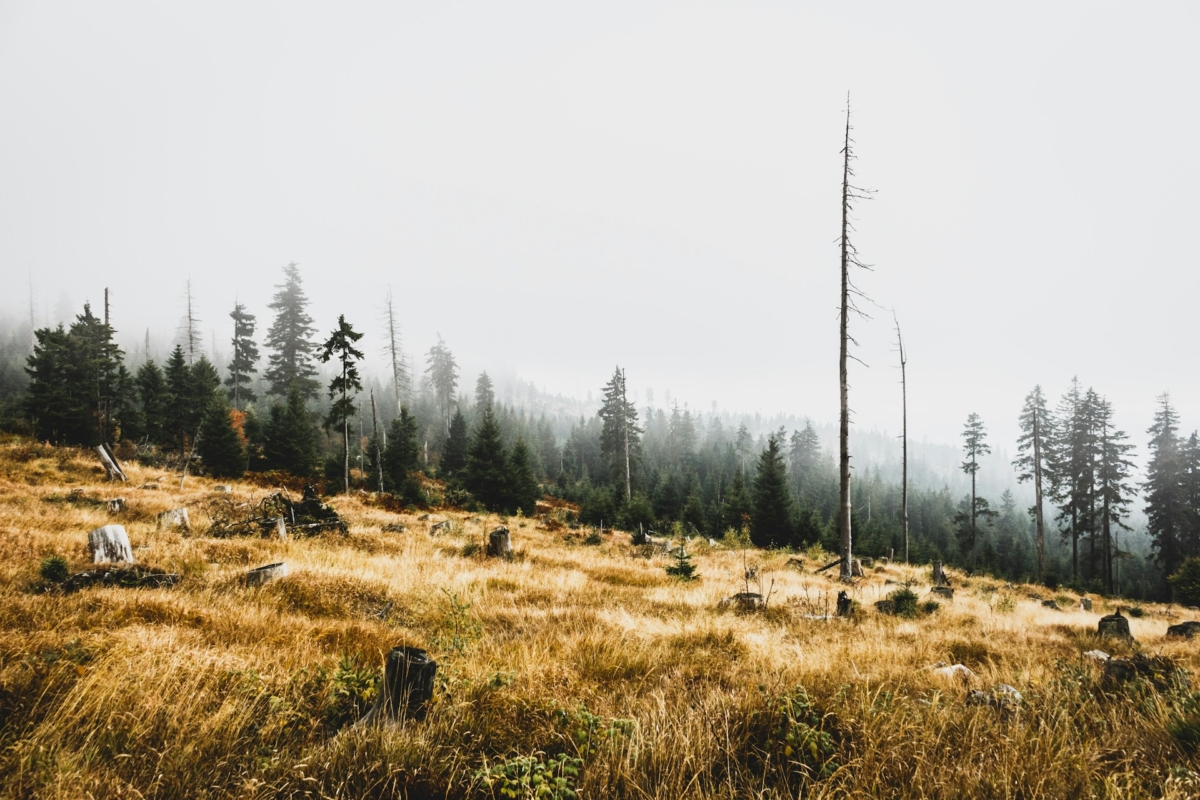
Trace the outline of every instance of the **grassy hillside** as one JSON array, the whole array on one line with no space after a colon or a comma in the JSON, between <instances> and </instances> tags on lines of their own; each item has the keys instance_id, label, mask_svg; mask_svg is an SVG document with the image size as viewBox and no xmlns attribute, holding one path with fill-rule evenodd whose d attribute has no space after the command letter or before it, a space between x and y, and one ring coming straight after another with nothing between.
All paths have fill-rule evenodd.
<instances>
[{"instance_id":1,"label":"grassy hillside","mask_svg":"<svg viewBox=\"0 0 1200 800\"><path fill-rule=\"evenodd\" d=\"M1176 681L1107 683L1086 650L1129 656L1132 646L1095 637L1096 621L1113 606L1093 595L1093 612L1079 611L1077 596L1059 598L1064 610L1046 608L1049 591L954 575L955 598L911 619L882 615L872 605L906 581L928 601L929 567L878 566L850 591L861 606L852 619L825 619L841 586L814 571L826 554L766 553L692 542L699 580L685 584L664 573L669 557L642 553L619 531L597 538L547 519L508 519L517 555L511 560L486 559L478 547L498 518L435 510L433 519L453 521L449 535L429 536L429 522L389 511L366 494L329 501L350 521L349 531L287 541L208 537L209 512L229 499L200 477L176 492L177 478L131 465L129 485L108 485L90 453L0 440L0 797L419 797L534 796L515 779L532 772L545 796L669 798L694 797L1195 797L1200 795L1200 699ZM44 557L60 553L74 572L88 567L87 531L111 521L126 526L139 562L182 575L174 588L54 590L38 573ZM439 664L437 691L426 720L365 729L349 726L372 700L385 652L399 643L427 648ZM1190 617L1179 607L1148 604L1130 626L1143 652L1166 655L1190 674L1200 667L1199 643L1165 637L1167 625ZM744 589L744 563L758 567L770 599L767 611L719 609L719 600ZM968 705L968 692L1005 683L1023 693L1020 706ZM244 586L246 570L278 560L289 564L290 576L257 589ZM193 532L157 531L156 514L182 505L190 509ZM257 501L270 489L235 483L233 503ZM944 676L930 665L964 663L974 677ZM111 514L101 501L120 494L127 510Z\"/></svg>"}]
</instances>

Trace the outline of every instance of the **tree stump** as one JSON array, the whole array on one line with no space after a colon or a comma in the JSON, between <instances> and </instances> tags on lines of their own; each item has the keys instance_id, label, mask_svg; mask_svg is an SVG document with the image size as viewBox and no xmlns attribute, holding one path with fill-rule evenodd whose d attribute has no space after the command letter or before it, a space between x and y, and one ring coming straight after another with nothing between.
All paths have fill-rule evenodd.
<instances>
[{"instance_id":1,"label":"tree stump","mask_svg":"<svg viewBox=\"0 0 1200 800\"><path fill-rule=\"evenodd\" d=\"M1082 611L1091 612L1093 609L1093 603L1091 599L1086 597L1082 597L1080 601L1080 610Z\"/></svg>"},{"instance_id":2,"label":"tree stump","mask_svg":"<svg viewBox=\"0 0 1200 800\"><path fill-rule=\"evenodd\" d=\"M107 501L107 510L112 513L119 513L124 511L126 507L126 500L122 497L116 497L118 498L113 498Z\"/></svg>"},{"instance_id":3,"label":"tree stump","mask_svg":"<svg viewBox=\"0 0 1200 800\"><path fill-rule=\"evenodd\" d=\"M445 533L450 533L451 529L451 524L450 520L445 520L432 524L429 529L430 535L436 536Z\"/></svg>"},{"instance_id":4,"label":"tree stump","mask_svg":"<svg viewBox=\"0 0 1200 800\"><path fill-rule=\"evenodd\" d=\"M741 592L733 595L720 601L719 608L726 608L733 607L740 611L752 611L765 608L766 604L765 598L761 594L752 592Z\"/></svg>"},{"instance_id":5,"label":"tree stump","mask_svg":"<svg viewBox=\"0 0 1200 800\"><path fill-rule=\"evenodd\" d=\"M177 527L185 531L190 531L190 523L187 508L179 508L164 512L158 516L158 529L162 530L173 527Z\"/></svg>"},{"instance_id":6,"label":"tree stump","mask_svg":"<svg viewBox=\"0 0 1200 800\"><path fill-rule=\"evenodd\" d=\"M1122 616L1119 607L1115 613L1101 618L1098 623L1098 634L1101 636L1110 636L1116 638L1129 639L1133 638L1131 634L1127 618Z\"/></svg>"},{"instance_id":7,"label":"tree stump","mask_svg":"<svg viewBox=\"0 0 1200 800\"><path fill-rule=\"evenodd\" d=\"M853 602L845 590L839 592L837 599L837 616L841 617L845 617L851 614Z\"/></svg>"},{"instance_id":8,"label":"tree stump","mask_svg":"<svg viewBox=\"0 0 1200 800\"><path fill-rule=\"evenodd\" d=\"M1169 626L1165 635L1172 637L1180 637L1189 639L1193 638L1196 633L1200 633L1200 622L1194 621L1188 621L1178 624Z\"/></svg>"},{"instance_id":9,"label":"tree stump","mask_svg":"<svg viewBox=\"0 0 1200 800\"><path fill-rule=\"evenodd\" d=\"M284 577L289 573L285 562L281 562L258 567L248 572L246 578L247 587L260 586L272 580Z\"/></svg>"},{"instance_id":10,"label":"tree stump","mask_svg":"<svg viewBox=\"0 0 1200 800\"><path fill-rule=\"evenodd\" d=\"M935 586L930 589L931 593L948 600L952 600L954 596L954 591L952 587L941 585L943 586Z\"/></svg>"},{"instance_id":11,"label":"tree stump","mask_svg":"<svg viewBox=\"0 0 1200 800\"><path fill-rule=\"evenodd\" d=\"M127 481L127 477L114 457L110 452L106 446L102 444L94 448L98 455L110 480L119 480L123 482Z\"/></svg>"},{"instance_id":12,"label":"tree stump","mask_svg":"<svg viewBox=\"0 0 1200 800\"><path fill-rule=\"evenodd\" d=\"M863 565L861 559L851 559L851 577L863 577Z\"/></svg>"},{"instance_id":13,"label":"tree stump","mask_svg":"<svg viewBox=\"0 0 1200 800\"><path fill-rule=\"evenodd\" d=\"M393 648L388 654L385 663L384 676L374 705L359 721L359 725L380 724L409 717L418 720L424 719L426 712L426 704L432 699L437 663L430 659L426 651L413 647L402 646Z\"/></svg>"},{"instance_id":14,"label":"tree stump","mask_svg":"<svg viewBox=\"0 0 1200 800\"><path fill-rule=\"evenodd\" d=\"M486 550L486 555L490 557L500 557L507 558L511 557L512 553L510 534L509 530L505 527L500 527L490 533Z\"/></svg>"},{"instance_id":15,"label":"tree stump","mask_svg":"<svg viewBox=\"0 0 1200 800\"><path fill-rule=\"evenodd\" d=\"M135 563L127 533L123 525L104 525L88 533L89 546L95 564L110 562L119 563Z\"/></svg>"},{"instance_id":16,"label":"tree stump","mask_svg":"<svg viewBox=\"0 0 1200 800\"><path fill-rule=\"evenodd\" d=\"M877 611L882 614L891 615L895 615L896 612L895 601L886 599L877 601L874 604Z\"/></svg>"},{"instance_id":17,"label":"tree stump","mask_svg":"<svg viewBox=\"0 0 1200 800\"><path fill-rule=\"evenodd\" d=\"M285 517L276 517L272 520L271 537L285 541L288 539L288 535L286 521Z\"/></svg>"},{"instance_id":18,"label":"tree stump","mask_svg":"<svg viewBox=\"0 0 1200 800\"><path fill-rule=\"evenodd\" d=\"M934 586L948 586L949 582L945 574L942 562L940 561L933 561L933 582Z\"/></svg>"},{"instance_id":19,"label":"tree stump","mask_svg":"<svg viewBox=\"0 0 1200 800\"><path fill-rule=\"evenodd\" d=\"M222 494L228 494L232 493L232 486L219 484L219 485L214 486L214 492Z\"/></svg>"}]
</instances>

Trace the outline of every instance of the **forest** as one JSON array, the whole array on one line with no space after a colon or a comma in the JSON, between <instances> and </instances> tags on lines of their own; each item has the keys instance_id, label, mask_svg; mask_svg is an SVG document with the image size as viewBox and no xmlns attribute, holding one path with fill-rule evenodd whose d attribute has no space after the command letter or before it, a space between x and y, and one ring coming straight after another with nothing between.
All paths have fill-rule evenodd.
<instances>
[{"instance_id":1,"label":"forest","mask_svg":"<svg viewBox=\"0 0 1200 800\"><path fill-rule=\"evenodd\" d=\"M717 539L742 535L761 548L838 548L839 494L835 456L808 418L791 417L794 427L765 428L763 419L699 412L670 400L667 408L634 404L624 369L615 367L591 408L577 401L539 412L516 397L502 402L488 373L465 377L441 336L419 364L402 349L398 309L388 297L382 333L368 350L359 342L366 335L343 317L324 334L310 315L300 270L288 264L269 306L274 315L263 336L259 321L237 302L229 314L229 357L218 365L208 356L194 321L190 287L175 347L160 364L150 355L149 332L140 353L124 353L106 316L85 305L68 326L8 325L0 355L0 421L5 429L57 445L110 445L120 458L225 477L276 472L320 483L326 491L387 491L412 508L444 506L528 515L543 494L576 503L582 524ZM991 446L985 423L974 414L965 415L958 482L928 474L909 481L906 494L893 464L869 464L852 479L851 521L857 554L923 563L935 560L1013 581L1025 580L1137 598L1164 598L1187 559L1200 557L1200 439L1180 431L1177 413L1164 393L1145 442L1145 476L1135 475L1131 435L1112 426L1112 407L1101 393L1073 379L1055 406L1036 385L1017 415L1023 430L1010 468L1028 497L1008 488L988 498L975 487ZM366 379L358 366L376 360L365 353L383 354Z\"/></svg>"}]
</instances>

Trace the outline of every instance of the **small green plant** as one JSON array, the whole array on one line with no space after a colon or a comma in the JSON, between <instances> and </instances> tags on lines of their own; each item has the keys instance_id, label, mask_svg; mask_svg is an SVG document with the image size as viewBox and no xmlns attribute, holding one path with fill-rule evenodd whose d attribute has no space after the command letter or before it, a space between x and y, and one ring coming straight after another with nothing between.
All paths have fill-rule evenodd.
<instances>
[{"instance_id":1,"label":"small green plant","mask_svg":"<svg viewBox=\"0 0 1200 800\"><path fill-rule=\"evenodd\" d=\"M1168 578L1168 582L1171 588L1172 595L1176 602L1186 606L1200 606L1200 558L1192 557L1184 560L1177 572Z\"/></svg>"},{"instance_id":2,"label":"small green plant","mask_svg":"<svg viewBox=\"0 0 1200 800\"><path fill-rule=\"evenodd\" d=\"M482 636L482 623L470 612L472 603L460 600L457 594L443 588L442 592L447 596L448 610L442 620L440 632L431 638L431 644L456 655L461 655Z\"/></svg>"},{"instance_id":3,"label":"small green plant","mask_svg":"<svg viewBox=\"0 0 1200 800\"><path fill-rule=\"evenodd\" d=\"M546 757L542 754L528 756L515 756L477 771L473 776L476 782L500 797L515 800L572 800L578 796L574 788L582 767L582 760L562 754L554 757Z\"/></svg>"},{"instance_id":4,"label":"small green plant","mask_svg":"<svg viewBox=\"0 0 1200 800\"><path fill-rule=\"evenodd\" d=\"M471 558L477 556L484 551L478 541L472 540L464 544L461 553L464 558Z\"/></svg>"},{"instance_id":5,"label":"small green plant","mask_svg":"<svg viewBox=\"0 0 1200 800\"><path fill-rule=\"evenodd\" d=\"M1139 606L1134 606L1127 609L1128 616L1135 618L1140 618L1144 617L1145 613L1144 609Z\"/></svg>"},{"instance_id":6,"label":"small green plant","mask_svg":"<svg viewBox=\"0 0 1200 800\"><path fill-rule=\"evenodd\" d=\"M593 546L601 545L603 543L603 539L597 531L593 531L584 538L583 543L584 545Z\"/></svg>"},{"instance_id":7,"label":"small green plant","mask_svg":"<svg viewBox=\"0 0 1200 800\"><path fill-rule=\"evenodd\" d=\"M920 604L919 609L922 615L928 616L940 610L941 606L937 601L931 600L927 600Z\"/></svg>"},{"instance_id":8,"label":"small green plant","mask_svg":"<svg viewBox=\"0 0 1200 800\"><path fill-rule=\"evenodd\" d=\"M56 554L46 558L41 562L40 569L40 574L42 578L48 582L55 583L61 583L66 580L69 575L69 564L66 558L60 555Z\"/></svg>"},{"instance_id":9,"label":"small green plant","mask_svg":"<svg viewBox=\"0 0 1200 800\"><path fill-rule=\"evenodd\" d=\"M1016 604L1011 595L1003 594L998 595L993 605L993 610L1000 613L1011 613L1016 609Z\"/></svg>"},{"instance_id":10,"label":"small green plant","mask_svg":"<svg viewBox=\"0 0 1200 800\"><path fill-rule=\"evenodd\" d=\"M895 615L908 618L915 618L918 613L918 596L909 587L905 586L890 593L887 599L893 602Z\"/></svg>"},{"instance_id":11,"label":"small green plant","mask_svg":"<svg viewBox=\"0 0 1200 800\"><path fill-rule=\"evenodd\" d=\"M819 779L831 776L837 769L837 747L832 733L826 729L827 718L819 713L803 686L781 695L773 695L763 686L758 686L764 705L763 709L753 714L749 722L765 766L785 767Z\"/></svg>"},{"instance_id":12,"label":"small green plant","mask_svg":"<svg viewBox=\"0 0 1200 800\"><path fill-rule=\"evenodd\" d=\"M358 719L374 701L378 690L379 670L362 664L358 655L344 654L335 670L328 678L329 689L325 707L325 718L327 726L331 728L339 728Z\"/></svg>"},{"instance_id":13,"label":"small green plant","mask_svg":"<svg viewBox=\"0 0 1200 800\"><path fill-rule=\"evenodd\" d=\"M674 563L665 567L666 573L672 577L676 577L684 581L691 581L696 579L696 568L691 560L691 556L686 551L685 545L681 544L676 550L674 556Z\"/></svg>"},{"instance_id":14,"label":"small green plant","mask_svg":"<svg viewBox=\"0 0 1200 800\"><path fill-rule=\"evenodd\" d=\"M618 739L626 738L632 734L636 725L635 721L630 719L608 718L593 713L582 706L572 713L563 709L557 709L554 714L559 724L569 729L581 759L590 759L603 745L615 743Z\"/></svg>"}]
</instances>

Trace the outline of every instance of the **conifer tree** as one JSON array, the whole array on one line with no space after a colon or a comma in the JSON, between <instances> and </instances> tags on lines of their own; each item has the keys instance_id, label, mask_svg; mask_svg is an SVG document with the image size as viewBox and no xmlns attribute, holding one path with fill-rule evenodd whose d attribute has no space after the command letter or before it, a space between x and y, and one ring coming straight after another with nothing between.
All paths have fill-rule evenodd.
<instances>
[{"instance_id":1,"label":"conifer tree","mask_svg":"<svg viewBox=\"0 0 1200 800\"><path fill-rule=\"evenodd\" d=\"M239 433L235 428L227 398L220 392L216 392L210 398L203 415L201 425L202 435L197 443L196 450L205 468L213 477L238 479L243 476L245 470L246 454L243 442Z\"/></svg>"},{"instance_id":2,"label":"conifer tree","mask_svg":"<svg viewBox=\"0 0 1200 800\"><path fill-rule=\"evenodd\" d=\"M466 488L487 510L502 511L509 507L511 496L509 473L510 466L493 408L486 408L470 443L465 479Z\"/></svg>"},{"instance_id":3,"label":"conifer tree","mask_svg":"<svg viewBox=\"0 0 1200 800\"><path fill-rule=\"evenodd\" d=\"M442 423L443 435L449 435L450 413L455 403L455 394L458 378L458 366L451 352L439 334L437 343L428 351L426 372L432 386L436 403Z\"/></svg>"},{"instance_id":4,"label":"conifer tree","mask_svg":"<svg viewBox=\"0 0 1200 800\"><path fill-rule=\"evenodd\" d=\"M330 383L328 395L333 402L325 421L326 429L341 426L343 440L343 460L345 493L350 493L349 420L355 416L357 408L350 394L363 391L356 364L365 355L353 346L364 335L353 330L352 325L346 322L344 315L339 315L338 326L324 344L320 359L324 363L336 358L340 370Z\"/></svg>"},{"instance_id":5,"label":"conifer tree","mask_svg":"<svg viewBox=\"0 0 1200 800\"><path fill-rule=\"evenodd\" d=\"M1147 527L1156 559L1167 576L1173 575L1192 550L1188 527L1188 511L1185 500L1185 464L1178 432L1178 417L1170 402L1169 395L1165 393L1159 397L1159 406L1150 429L1149 456L1143 490L1146 503Z\"/></svg>"},{"instance_id":6,"label":"conifer tree","mask_svg":"<svg viewBox=\"0 0 1200 800\"><path fill-rule=\"evenodd\" d=\"M392 422L387 437L387 446L383 455L383 469L386 483L392 492L409 504L420 504L424 502L420 484L413 475L419 468L420 449L418 439L418 427L415 419L409 412L407 406L401 406L400 413Z\"/></svg>"},{"instance_id":7,"label":"conifer tree","mask_svg":"<svg viewBox=\"0 0 1200 800\"><path fill-rule=\"evenodd\" d=\"M1096 418L1099 398L1093 389L1082 391L1077 379L1073 379L1070 388L1060 402L1058 417L1055 424L1055 441L1053 447L1053 494L1059 509L1058 519L1068 524L1068 529L1063 534L1071 540L1072 556L1072 581L1078 581L1081 576L1079 554L1081 541L1088 541L1091 546L1091 555L1095 553L1096 510L1095 475L1099 441ZM1094 562L1089 558L1089 568L1094 568Z\"/></svg>"},{"instance_id":8,"label":"conifer tree","mask_svg":"<svg viewBox=\"0 0 1200 800\"><path fill-rule=\"evenodd\" d=\"M1053 421L1046 407L1046 401L1041 388L1039 384L1027 395L1019 420L1021 432L1017 446L1019 455L1012 464L1018 470L1018 482L1033 481L1035 501L1031 510L1035 524L1037 563L1037 578L1039 582L1043 581L1045 570L1045 545L1043 503L1044 490L1052 481L1051 462L1054 433Z\"/></svg>"},{"instance_id":9,"label":"conifer tree","mask_svg":"<svg viewBox=\"0 0 1200 800\"><path fill-rule=\"evenodd\" d=\"M792 487L797 497L811 499L811 489L816 480L822 451L819 437L812 425L811 421L807 421L803 431L794 431L790 440L789 463L792 480Z\"/></svg>"},{"instance_id":10,"label":"conifer tree","mask_svg":"<svg viewBox=\"0 0 1200 800\"><path fill-rule=\"evenodd\" d=\"M962 530L964 545L974 566L978 539L978 517L990 518L996 514L991 511L986 500L977 496L976 487L976 478L979 468L978 458L991 452L990 447L986 442L986 429L978 414L972 412L969 416L962 435L964 442L963 448L966 458L961 469L971 477L971 487L970 504L965 514L967 526Z\"/></svg>"},{"instance_id":11,"label":"conifer tree","mask_svg":"<svg viewBox=\"0 0 1200 800\"><path fill-rule=\"evenodd\" d=\"M494 404L495 396L493 383L486 371L481 373L476 383L475 392L475 401L478 408L490 407Z\"/></svg>"},{"instance_id":12,"label":"conifer tree","mask_svg":"<svg viewBox=\"0 0 1200 800\"><path fill-rule=\"evenodd\" d=\"M317 348L310 338L315 331L312 318L307 313L308 299L303 291L302 282L296 263L292 262L284 268L285 282L276 287L276 293L268 307L275 312L275 318L267 334L266 347L271 351L264 376L269 384L268 395L287 396L293 383L305 400L315 399L319 386L312 361Z\"/></svg>"},{"instance_id":13,"label":"conifer tree","mask_svg":"<svg viewBox=\"0 0 1200 800\"><path fill-rule=\"evenodd\" d=\"M751 520L751 537L756 546L773 548L787 545L791 542L792 499L788 491L786 469L780 450L778 435L773 434L768 437L766 449L760 455L757 474L754 480L754 499Z\"/></svg>"},{"instance_id":14,"label":"conifer tree","mask_svg":"<svg viewBox=\"0 0 1200 800\"><path fill-rule=\"evenodd\" d=\"M640 452L638 437L642 432L638 425L637 411L633 403L628 401L625 374L621 367L616 367L612 380L604 387L602 406L598 413L603 425L600 440L601 455L609 465L611 475L620 477L627 504L632 498L632 471Z\"/></svg>"},{"instance_id":15,"label":"conifer tree","mask_svg":"<svg viewBox=\"0 0 1200 800\"><path fill-rule=\"evenodd\" d=\"M728 527L740 532L744 526L748 528L752 520L753 504L741 470L736 470L725 498L722 513L723 523Z\"/></svg>"},{"instance_id":16,"label":"conifer tree","mask_svg":"<svg viewBox=\"0 0 1200 800\"><path fill-rule=\"evenodd\" d=\"M439 476L445 479L454 480L460 477L467 464L469 441L468 425L461 409L456 409L450 425L449 434L444 446L439 467Z\"/></svg>"},{"instance_id":17,"label":"conifer tree","mask_svg":"<svg viewBox=\"0 0 1200 800\"><path fill-rule=\"evenodd\" d=\"M1127 434L1113 427L1111 404L1104 398L1098 403L1096 424L1099 432L1099 441L1096 477L1102 547L1102 569L1104 586L1110 594L1115 591L1114 572L1115 551L1113 538L1114 528L1131 529L1124 522L1134 495L1134 490L1131 484L1132 463L1128 457L1134 447L1127 443Z\"/></svg>"},{"instance_id":18,"label":"conifer tree","mask_svg":"<svg viewBox=\"0 0 1200 800\"><path fill-rule=\"evenodd\" d=\"M244 304L236 303L230 315L234 322L234 333L232 341L232 357L229 364L229 375L224 384L229 387L229 396L235 409L243 411L245 403L252 402L256 399L256 394L247 386L251 381L251 377L257 370L256 366L259 356L258 348L253 339L256 326L256 319L254 315L247 313Z\"/></svg>"},{"instance_id":19,"label":"conifer tree","mask_svg":"<svg viewBox=\"0 0 1200 800\"><path fill-rule=\"evenodd\" d=\"M263 452L268 468L287 471L299 477L309 477L315 474L320 460L316 430L313 418L307 408L299 386L293 385L287 394L285 402L271 407L269 420L265 426Z\"/></svg>"},{"instance_id":20,"label":"conifer tree","mask_svg":"<svg viewBox=\"0 0 1200 800\"><path fill-rule=\"evenodd\" d=\"M199 422L199 416L193 414L194 404L193 388L190 371L182 345L177 344L163 369L166 386L166 396L164 417L166 430L166 439L169 446L182 452L186 449L186 443L194 433Z\"/></svg>"},{"instance_id":21,"label":"conifer tree","mask_svg":"<svg viewBox=\"0 0 1200 800\"><path fill-rule=\"evenodd\" d=\"M85 412L72 390L71 360L71 340L61 323L56 329L45 328L36 330L33 352L28 358L25 368L29 381L25 405L26 412L33 421L36 437L54 444L75 443L80 427L81 418Z\"/></svg>"},{"instance_id":22,"label":"conifer tree","mask_svg":"<svg viewBox=\"0 0 1200 800\"><path fill-rule=\"evenodd\" d=\"M523 439L519 436L510 455L509 478L508 482L510 491L509 507L519 511L527 517L532 517L536 512L536 502L542 495L531 466L530 452Z\"/></svg>"}]
</instances>

